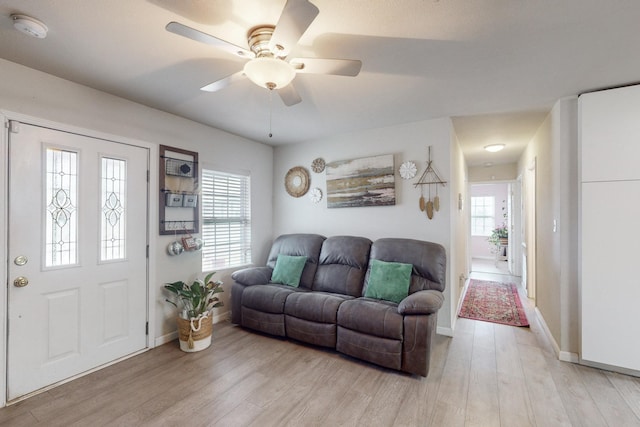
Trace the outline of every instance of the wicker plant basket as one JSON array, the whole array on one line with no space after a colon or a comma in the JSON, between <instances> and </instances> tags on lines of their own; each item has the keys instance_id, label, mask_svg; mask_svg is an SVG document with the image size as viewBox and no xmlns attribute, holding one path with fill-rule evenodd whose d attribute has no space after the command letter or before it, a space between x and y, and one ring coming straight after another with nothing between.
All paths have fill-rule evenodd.
<instances>
[{"instance_id":1,"label":"wicker plant basket","mask_svg":"<svg viewBox=\"0 0 640 427\"><path fill-rule=\"evenodd\" d=\"M182 351L189 352L193 352L203 350L207 348L211 345L212 331L212 318L207 315L202 316L202 317L189 320L179 317L177 318L180 347Z\"/></svg>"}]
</instances>

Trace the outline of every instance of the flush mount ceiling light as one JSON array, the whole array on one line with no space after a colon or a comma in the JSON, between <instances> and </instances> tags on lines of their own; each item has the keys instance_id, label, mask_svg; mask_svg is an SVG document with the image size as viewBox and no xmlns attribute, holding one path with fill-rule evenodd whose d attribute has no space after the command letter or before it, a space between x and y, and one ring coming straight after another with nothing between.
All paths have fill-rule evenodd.
<instances>
[{"instance_id":1,"label":"flush mount ceiling light","mask_svg":"<svg viewBox=\"0 0 640 427\"><path fill-rule=\"evenodd\" d=\"M17 14L12 14L11 19L13 20L14 28L23 33L33 37L42 39L46 37L48 30L47 26L42 22L34 18L25 15Z\"/></svg>"},{"instance_id":2,"label":"flush mount ceiling light","mask_svg":"<svg viewBox=\"0 0 640 427\"><path fill-rule=\"evenodd\" d=\"M496 152L500 151L505 148L505 144L492 144L484 147L485 150L489 152Z\"/></svg>"}]
</instances>

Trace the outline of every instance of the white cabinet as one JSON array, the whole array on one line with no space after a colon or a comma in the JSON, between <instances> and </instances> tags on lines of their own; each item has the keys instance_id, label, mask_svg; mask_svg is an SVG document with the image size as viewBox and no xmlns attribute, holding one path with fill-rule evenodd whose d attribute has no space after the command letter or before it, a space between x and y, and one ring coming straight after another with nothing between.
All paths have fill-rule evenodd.
<instances>
[{"instance_id":1,"label":"white cabinet","mask_svg":"<svg viewBox=\"0 0 640 427\"><path fill-rule=\"evenodd\" d=\"M636 179L640 179L640 86L633 86L581 95L580 99L582 171L582 181L610 181Z\"/></svg>"},{"instance_id":2,"label":"white cabinet","mask_svg":"<svg viewBox=\"0 0 640 427\"><path fill-rule=\"evenodd\" d=\"M640 370L640 319L638 306L640 301L640 220L640 181L582 183L582 359L629 369Z\"/></svg>"},{"instance_id":3,"label":"white cabinet","mask_svg":"<svg viewBox=\"0 0 640 427\"><path fill-rule=\"evenodd\" d=\"M640 300L640 149L640 87L628 87L580 96L581 226L580 288L581 292L581 358L586 361L640 371L640 318L638 311Z\"/></svg>"}]
</instances>

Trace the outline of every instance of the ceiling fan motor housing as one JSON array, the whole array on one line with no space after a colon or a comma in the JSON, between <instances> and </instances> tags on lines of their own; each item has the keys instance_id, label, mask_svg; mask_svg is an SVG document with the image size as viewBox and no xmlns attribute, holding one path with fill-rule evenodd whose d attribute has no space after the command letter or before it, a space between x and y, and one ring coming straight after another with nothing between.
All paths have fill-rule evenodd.
<instances>
[{"instance_id":1,"label":"ceiling fan motor housing","mask_svg":"<svg viewBox=\"0 0 640 427\"><path fill-rule=\"evenodd\" d=\"M282 57L278 56L277 52L273 52L269 47L269 43L276 27L268 25L264 25L262 26L256 27L250 30L248 34L248 44L250 48L255 54L256 58L263 57L275 57L281 59ZM282 51L284 49L282 46L278 46L278 50Z\"/></svg>"}]
</instances>

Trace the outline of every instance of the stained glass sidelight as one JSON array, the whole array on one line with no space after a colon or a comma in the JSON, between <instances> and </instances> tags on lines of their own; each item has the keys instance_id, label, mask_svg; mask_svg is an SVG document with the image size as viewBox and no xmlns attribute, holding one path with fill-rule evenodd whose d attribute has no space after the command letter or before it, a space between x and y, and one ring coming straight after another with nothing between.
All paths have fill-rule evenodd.
<instances>
[{"instance_id":1,"label":"stained glass sidelight","mask_svg":"<svg viewBox=\"0 0 640 427\"><path fill-rule=\"evenodd\" d=\"M45 249L45 267L54 267L77 264L77 182L78 178L77 171L78 153L54 148L46 148L46 176Z\"/></svg>"},{"instance_id":2,"label":"stained glass sidelight","mask_svg":"<svg viewBox=\"0 0 640 427\"><path fill-rule=\"evenodd\" d=\"M102 159L101 184L101 205L102 209L101 224L101 261L112 261L126 258L126 241L125 237L126 231L126 212L125 199L126 177L126 161L104 157Z\"/></svg>"}]
</instances>

